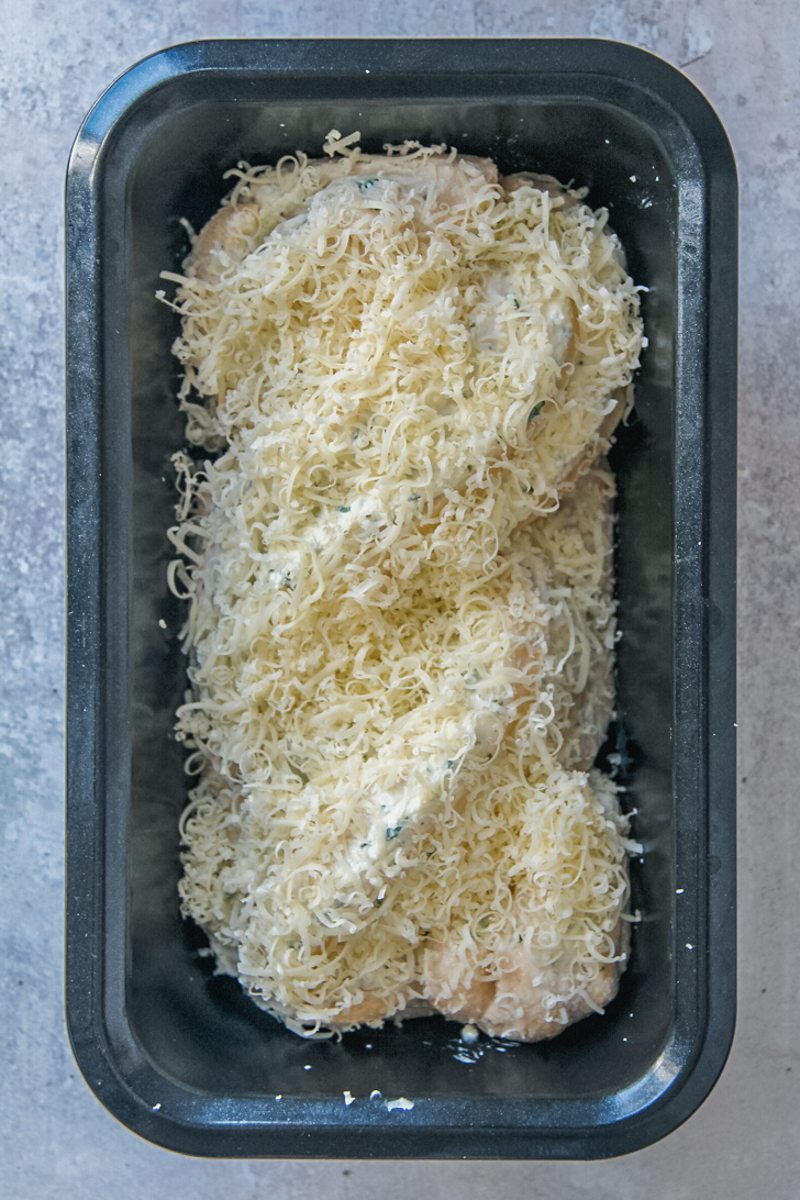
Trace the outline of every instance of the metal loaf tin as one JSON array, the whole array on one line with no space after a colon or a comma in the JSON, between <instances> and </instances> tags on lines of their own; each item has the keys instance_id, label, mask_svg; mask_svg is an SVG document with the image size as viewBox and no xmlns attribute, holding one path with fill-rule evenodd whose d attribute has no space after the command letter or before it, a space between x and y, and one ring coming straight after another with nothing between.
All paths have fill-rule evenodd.
<instances>
[{"instance_id":1,"label":"metal loaf tin","mask_svg":"<svg viewBox=\"0 0 800 1200\"><path fill-rule=\"evenodd\" d=\"M732 155L718 119L693 84L664 62L626 45L588 40L296 41L204 41L166 50L137 64L112 85L87 116L72 151L67 188L69 605L68 734L67 1014L74 1053L89 1084L115 1116L147 1139L192 1154L235 1156L586 1158L620 1154L654 1142L691 1115L712 1087L730 1049L735 1013L735 774L734 709L736 181ZM638 382L636 411L614 454L619 483L620 729L630 760L627 797L646 853L633 866L634 905L643 911L619 997L604 1016L587 1019L551 1043L459 1052L458 1026L435 1018L324 1043L303 1042L256 1009L231 979L213 976L198 933L178 916L178 818L187 796L181 751L171 738L174 708L184 689L184 663L176 640L182 614L164 582L174 498L168 458L184 437L174 398L178 371L169 351L177 319L154 299L161 269L178 265L187 248L180 216L200 227L226 190L221 173L239 160L270 161L297 148L315 154L332 127L360 131L367 149L412 137L493 156L504 170L532 168L589 186L592 205L607 205L643 295L649 345ZM389 1111L385 1099L412 1099L414 1109Z\"/></svg>"}]
</instances>

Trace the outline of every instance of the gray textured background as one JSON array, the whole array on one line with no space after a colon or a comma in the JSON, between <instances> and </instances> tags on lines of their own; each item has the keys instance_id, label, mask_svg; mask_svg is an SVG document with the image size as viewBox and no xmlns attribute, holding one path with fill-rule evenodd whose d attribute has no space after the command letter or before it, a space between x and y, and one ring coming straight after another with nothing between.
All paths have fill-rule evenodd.
<instances>
[{"instance_id":1,"label":"gray textured background","mask_svg":"<svg viewBox=\"0 0 800 1200\"><path fill-rule=\"evenodd\" d=\"M322 1191L332 1199L372 1196L540 1197L570 1200L721 1198L787 1200L800 1194L797 911L798 895L800 732L798 689L800 525L800 420L796 411L797 313L789 298L800 252L799 43L795 0L568 0L555 5L535 0L362 0L362 4L305 0L285 5L262 0L89 0L83 6L63 1L0 0L0 280L0 395L5 453L0 474L0 767L2 777L0 1088L0 1186L14 1200L114 1196L116 1200L173 1195L300 1198ZM601 1164L435 1164L212 1162L185 1160L137 1140L102 1110L76 1073L62 1027L63 593L62 181L70 142L87 107L115 75L150 50L200 35L594 35L632 41L684 67L717 106L738 153L742 198L740 453L740 1015L732 1059L711 1098L686 1125L657 1146L627 1158Z\"/></svg>"}]
</instances>

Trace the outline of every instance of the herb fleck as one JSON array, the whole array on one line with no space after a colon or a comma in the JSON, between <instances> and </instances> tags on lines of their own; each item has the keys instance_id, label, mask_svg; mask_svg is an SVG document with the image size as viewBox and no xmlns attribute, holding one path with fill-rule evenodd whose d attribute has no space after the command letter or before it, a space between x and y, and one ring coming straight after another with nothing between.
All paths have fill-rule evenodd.
<instances>
[{"instance_id":1,"label":"herb fleck","mask_svg":"<svg viewBox=\"0 0 800 1200\"><path fill-rule=\"evenodd\" d=\"M534 405L529 414L527 419L529 424L537 417L543 408L544 402L542 401Z\"/></svg>"}]
</instances>

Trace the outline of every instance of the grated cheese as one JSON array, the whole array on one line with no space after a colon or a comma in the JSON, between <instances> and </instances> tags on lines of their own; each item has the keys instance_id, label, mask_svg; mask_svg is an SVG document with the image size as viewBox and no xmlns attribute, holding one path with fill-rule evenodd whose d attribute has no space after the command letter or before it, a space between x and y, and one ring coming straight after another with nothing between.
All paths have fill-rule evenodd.
<instances>
[{"instance_id":1,"label":"grated cheese","mask_svg":"<svg viewBox=\"0 0 800 1200\"><path fill-rule=\"evenodd\" d=\"M374 158L334 131L319 163L298 154L270 167L237 167L232 196L197 238L182 275L169 274L183 328L174 350L186 373L180 395L189 443L209 456L175 455L179 494L169 585L189 602L183 635L192 686L176 722L196 783L183 816L182 908L207 930L221 969L237 976L255 1001L307 1036L435 1009L454 1014L454 995L480 979L504 1014L462 1018L525 1037L524 1020L503 1008L503 989L522 947L530 1002L552 1031L594 1007L592 983L626 955L618 934L627 896L626 827L612 782L589 770L610 718L615 627L611 588L611 475L597 460L638 362L641 334L637 294L604 213L531 184L504 191L492 164L410 142Z\"/></svg>"}]
</instances>

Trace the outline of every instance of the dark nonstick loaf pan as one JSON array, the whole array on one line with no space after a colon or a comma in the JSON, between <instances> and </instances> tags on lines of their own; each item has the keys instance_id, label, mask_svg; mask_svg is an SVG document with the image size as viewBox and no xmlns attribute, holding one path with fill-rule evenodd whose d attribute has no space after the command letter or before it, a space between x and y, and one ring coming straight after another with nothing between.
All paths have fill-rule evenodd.
<instances>
[{"instance_id":1,"label":"dark nonstick loaf pan","mask_svg":"<svg viewBox=\"0 0 800 1200\"><path fill-rule=\"evenodd\" d=\"M657 58L625 45L591 40L203 41L163 51L133 67L100 98L79 131L70 161L67 191L69 593L67 1012L74 1053L90 1086L118 1118L147 1139L190 1153L229 1156L588 1158L620 1154L660 1139L693 1112L718 1078L731 1042L735 1010L734 714L736 179L731 151L716 115L688 79ZM214 976L200 936L178 913L178 818L188 791L179 748L172 739L173 712L186 684L177 636L183 614L165 585L174 498L169 458L184 438L175 398L178 371L170 353L177 318L154 299L161 269L177 266L187 249L181 216L199 228L226 192L221 173L241 159L262 163L299 148L315 155L329 129L359 130L368 150L412 137L495 158L504 172L529 168L588 185L592 205L607 205L643 297L649 345L638 382L636 410L613 455L618 476L619 718L613 737L627 764L627 797L645 853L633 865L633 904L643 913L619 996L604 1016L590 1018L545 1045L463 1047L457 1025L433 1018L329 1042L304 1042L259 1011L229 978ZM415 1106L390 1109L385 1101L400 1097Z\"/></svg>"}]
</instances>

